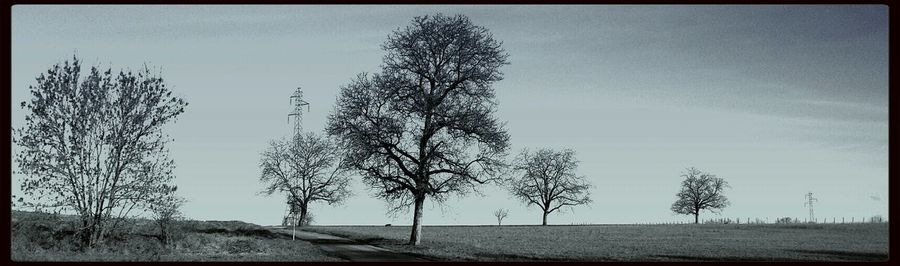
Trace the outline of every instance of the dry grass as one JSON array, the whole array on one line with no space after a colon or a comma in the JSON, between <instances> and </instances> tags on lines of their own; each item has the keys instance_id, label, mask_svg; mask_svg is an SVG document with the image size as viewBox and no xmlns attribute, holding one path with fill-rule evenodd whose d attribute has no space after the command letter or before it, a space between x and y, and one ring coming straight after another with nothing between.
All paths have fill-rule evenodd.
<instances>
[{"instance_id":1,"label":"dry grass","mask_svg":"<svg viewBox=\"0 0 900 266\"><path fill-rule=\"evenodd\" d=\"M414 247L406 245L410 230L409 226L313 226L307 230L338 235L400 251L439 260L464 261L690 261L885 261L888 257L888 224L830 224L826 225L600 225L578 226L430 226L424 228L422 245Z\"/></svg>"},{"instance_id":2,"label":"dry grass","mask_svg":"<svg viewBox=\"0 0 900 266\"><path fill-rule=\"evenodd\" d=\"M328 257L315 246L305 241L292 241L290 237L275 233L261 226L235 221L185 221L178 224L178 230L172 246L163 246L156 236L157 232L150 220L133 220L118 234L108 237L107 243L89 250L81 249L75 240L74 230L76 223L74 217L30 213L13 211L12 215L11 242L11 259L17 261L335 261L340 259Z\"/></svg>"}]
</instances>

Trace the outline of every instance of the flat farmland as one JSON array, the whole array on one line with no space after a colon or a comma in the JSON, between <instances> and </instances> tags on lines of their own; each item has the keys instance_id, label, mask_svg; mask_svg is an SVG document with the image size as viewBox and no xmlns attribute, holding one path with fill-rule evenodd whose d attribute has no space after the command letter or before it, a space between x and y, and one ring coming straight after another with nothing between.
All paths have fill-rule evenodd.
<instances>
[{"instance_id":1,"label":"flat farmland","mask_svg":"<svg viewBox=\"0 0 900 266\"><path fill-rule=\"evenodd\" d=\"M424 226L422 233L423 239L421 245L415 247L406 245L410 232L410 226L310 226L303 230L336 235L422 257L442 261L887 261L889 251L888 223L873 224L761 224L739 225L734 224L702 225L584 225L562 226Z\"/></svg>"}]
</instances>

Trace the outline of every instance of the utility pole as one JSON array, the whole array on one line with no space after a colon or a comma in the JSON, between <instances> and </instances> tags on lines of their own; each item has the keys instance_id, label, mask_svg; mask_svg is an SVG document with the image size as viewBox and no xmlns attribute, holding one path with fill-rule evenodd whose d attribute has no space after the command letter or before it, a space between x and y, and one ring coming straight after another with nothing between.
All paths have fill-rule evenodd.
<instances>
[{"instance_id":1,"label":"utility pole","mask_svg":"<svg viewBox=\"0 0 900 266\"><path fill-rule=\"evenodd\" d=\"M303 106L307 106L307 113L309 110L309 103L303 99L303 92L301 87L298 87L291 96L289 101L293 108L292 112L288 114L288 124L293 116L294 120L293 133L291 137L291 143L296 144L302 136L302 124ZM291 220L292 230L292 240L295 240L296 229L297 223L303 222L298 220L298 211L293 200L294 199L288 199L288 209L289 211L288 216Z\"/></svg>"},{"instance_id":2,"label":"utility pole","mask_svg":"<svg viewBox=\"0 0 900 266\"><path fill-rule=\"evenodd\" d=\"M814 215L813 203L818 201L818 199L814 198L812 192L810 192L805 195L806 201L803 205L808 206L809 210L809 222L815 222Z\"/></svg>"}]
</instances>

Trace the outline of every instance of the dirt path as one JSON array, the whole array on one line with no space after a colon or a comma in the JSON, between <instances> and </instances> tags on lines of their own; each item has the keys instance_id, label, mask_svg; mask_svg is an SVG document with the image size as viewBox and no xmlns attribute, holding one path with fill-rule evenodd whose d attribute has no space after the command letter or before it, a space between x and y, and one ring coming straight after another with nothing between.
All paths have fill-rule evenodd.
<instances>
[{"instance_id":1,"label":"dirt path","mask_svg":"<svg viewBox=\"0 0 900 266\"><path fill-rule=\"evenodd\" d=\"M407 261L420 262L429 261L424 259L400 253L387 249L370 245L359 243L353 240L336 236L305 231L297 230L296 235L297 239L309 242L317 246L328 255L350 261L385 262L403 262ZM292 230L278 227L272 227L271 230L290 236Z\"/></svg>"}]
</instances>

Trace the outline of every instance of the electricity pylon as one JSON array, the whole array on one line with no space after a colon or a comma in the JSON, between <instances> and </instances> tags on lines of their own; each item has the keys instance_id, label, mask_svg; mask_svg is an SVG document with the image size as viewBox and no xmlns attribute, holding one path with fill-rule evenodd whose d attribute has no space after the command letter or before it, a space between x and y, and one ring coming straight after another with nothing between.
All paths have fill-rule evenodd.
<instances>
[{"instance_id":1,"label":"electricity pylon","mask_svg":"<svg viewBox=\"0 0 900 266\"><path fill-rule=\"evenodd\" d=\"M309 103L303 100L303 93L302 88L298 87L290 98L290 102L294 107L291 113L288 114L288 120L290 123L290 119L293 115L294 119L294 128L293 137L297 137L301 134L302 130L302 116L303 114L302 107L306 105L308 113L309 109Z\"/></svg>"},{"instance_id":2,"label":"electricity pylon","mask_svg":"<svg viewBox=\"0 0 900 266\"><path fill-rule=\"evenodd\" d=\"M809 222L814 222L815 220L814 214L813 203L818 201L818 199L817 199L812 196L813 194L814 193L810 192L805 195L806 200L807 201L803 204L809 208Z\"/></svg>"},{"instance_id":3,"label":"electricity pylon","mask_svg":"<svg viewBox=\"0 0 900 266\"><path fill-rule=\"evenodd\" d=\"M307 113L309 110L309 103L304 100L302 88L298 87L290 98L290 104L294 107L291 113L288 114L288 124L293 116L294 120L294 125L290 143L295 144L302 136L302 124L303 106L307 106ZM292 240L295 240L295 235L297 223L303 222L297 220L298 212L294 200L288 196L287 205L287 214L283 220L283 224L289 223L292 227Z\"/></svg>"}]
</instances>

